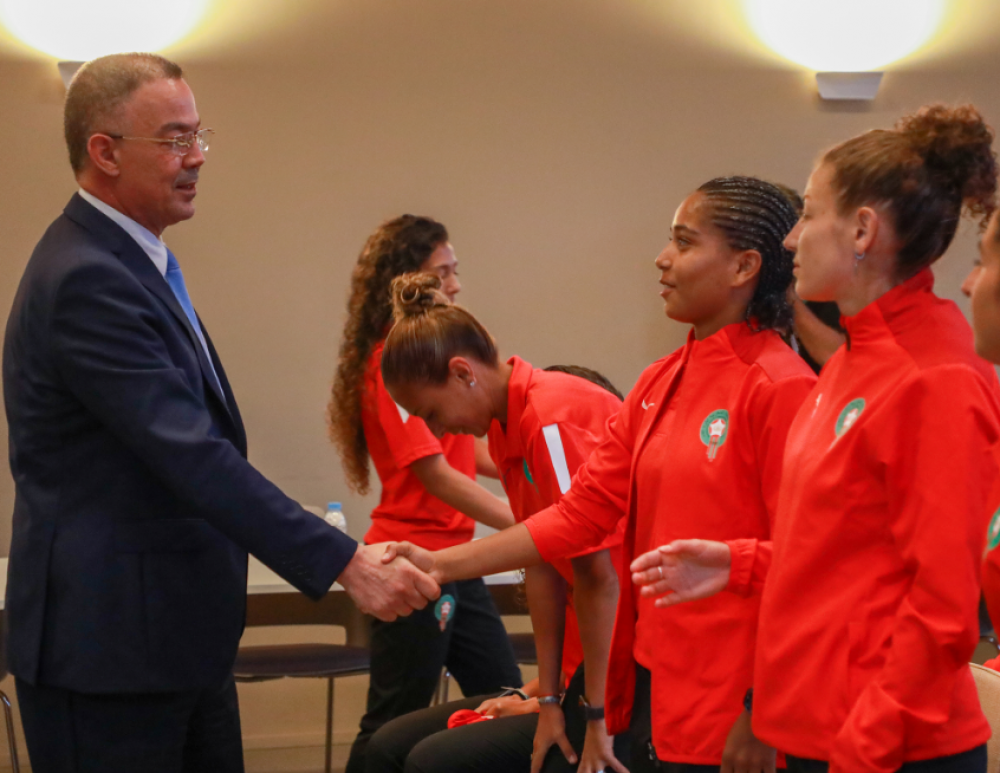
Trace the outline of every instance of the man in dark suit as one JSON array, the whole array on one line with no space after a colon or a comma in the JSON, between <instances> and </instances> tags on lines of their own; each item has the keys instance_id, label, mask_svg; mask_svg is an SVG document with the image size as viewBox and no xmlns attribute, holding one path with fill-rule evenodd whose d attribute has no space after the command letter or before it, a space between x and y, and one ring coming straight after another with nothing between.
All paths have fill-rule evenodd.
<instances>
[{"instance_id":1,"label":"man in dark suit","mask_svg":"<svg viewBox=\"0 0 1000 773\"><path fill-rule=\"evenodd\" d=\"M251 552L301 591L317 599L338 579L361 608L387 621L421 607L439 592L433 581L409 564L383 566L380 546L361 546L288 498L247 462L245 432L221 362L192 306L176 259L159 238L166 227L193 216L196 186L211 130L202 130L191 91L175 64L153 54L107 56L83 66L68 90L65 117L67 143L80 191L46 232L27 265L8 321L3 358L3 380L16 494L7 596L10 666L15 678L34 773L226 773L243 770L238 708L231 671L245 619L247 553Z\"/></svg>"}]
</instances>

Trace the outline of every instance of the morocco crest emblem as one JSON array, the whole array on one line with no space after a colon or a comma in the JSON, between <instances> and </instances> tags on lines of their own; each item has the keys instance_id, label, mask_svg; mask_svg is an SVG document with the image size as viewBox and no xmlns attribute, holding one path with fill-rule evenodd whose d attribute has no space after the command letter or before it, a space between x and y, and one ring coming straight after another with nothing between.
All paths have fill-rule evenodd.
<instances>
[{"instance_id":1,"label":"morocco crest emblem","mask_svg":"<svg viewBox=\"0 0 1000 773\"><path fill-rule=\"evenodd\" d=\"M729 414L724 408L712 412L706 417L701 426L700 433L700 439L707 448L707 457L710 461L714 461L718 451L725 443L728 436Z\"/></svg>"}]
</instances>

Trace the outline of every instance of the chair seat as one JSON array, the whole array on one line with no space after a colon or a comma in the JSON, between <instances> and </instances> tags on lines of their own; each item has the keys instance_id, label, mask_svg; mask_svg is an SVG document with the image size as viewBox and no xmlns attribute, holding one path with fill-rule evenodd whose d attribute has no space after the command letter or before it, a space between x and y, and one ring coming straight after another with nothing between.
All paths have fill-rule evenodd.
<instances>
[{"instance_id":1,"label":"chair seat","mask_svg":"<svg viewBox=\"0 0 1000 773\"><path fill-rule=\"evenodd\" d=\"M234 678L238 681L258 681L288 677L319 677L342 676L365 673L370 669L370 654L368 649L344 645L320 644L299 644L271 645L240 647L233 670Z\"/></svg>"},{"instance_id":2,"label":"chair seat","mask_svg":"<svg viewBox=\"0 0 1000 773\"><path fill-rule=\"evenodd\" d=\"M516 633L508 635L514 652L516 662L520 664L534 665L537 664L537 655L534 636L529 633Z\"/></svg>"}]
</instances>

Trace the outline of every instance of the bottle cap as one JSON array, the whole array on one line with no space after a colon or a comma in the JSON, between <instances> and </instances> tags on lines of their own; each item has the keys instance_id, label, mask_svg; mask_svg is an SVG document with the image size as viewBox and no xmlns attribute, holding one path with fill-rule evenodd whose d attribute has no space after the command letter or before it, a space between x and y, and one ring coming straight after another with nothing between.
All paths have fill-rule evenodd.
<instances>
[{"instance_id":1,"label":"bottle cap","mask_svg":"<svg viewBox=\"0 0 1000 773\"><path fill-rule=\"evenodd\" d=\"M329 502L327 506L327 510L338 510L342 509L342 502Z\"/></svg>"}]
</instances>

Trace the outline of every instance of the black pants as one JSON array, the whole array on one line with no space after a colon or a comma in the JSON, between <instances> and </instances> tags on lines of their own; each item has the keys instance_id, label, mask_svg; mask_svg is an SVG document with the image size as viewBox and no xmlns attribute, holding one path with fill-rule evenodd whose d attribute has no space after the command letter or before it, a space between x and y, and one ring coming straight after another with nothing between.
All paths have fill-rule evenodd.
<instances>
[{"instance_id":1,"label":"black pants","mask_svg":"<svg viewBox=\"0 0 1000 773\"><path fill-rule=\"evenodd\" d=\"M987 746L983 745L962 753L920 761L904 763L899 769L899 773L987 773ZM801 758L786 755L788 773L828 773L828 763L824 761Z\"/></svg>"},{"instance_id":2,"label":"black pants","mask_svg":"<svg viewBox=\"0 0 1000 773\"><path fill-rule=\"evenodd\" d=\"M366 710L346 768L346 773L363 773L365 769L365 750L372 735L386 723L407 713L426 708L434 694L443 667L447 667L466 696L496 693L504 686L521 686L522 680L508 637L490 593L481 579L445 584L441 589L441 600L450 595L455 602L443 631L438 617L442 601L391 623L373 621L371 643L371 675Z\"/></svg>"},{"instance_id":3,"label":"black pants","mask_svg":"<svg viewBox=\"0 0 1000 773\"><path fill-rule=\"evenodd\" d=\"M88 694L16 680L17 695L33 773L230 773L240 773L244 770L238 701L234 682L231 677L219 688L171 693L119 694Z\"/></svg>"},{"instance_id":4,"label":"black pants","mask_svg":"<svg viewBox=\"0 0 1000 773\"><path fill-rule=\"evenodd\" d=\"M651 717L651 675L649 670L636 664L636 683L630 727L630 732L632 739L631 765L626 765L631 773L716 773L721 769L717 766L660 761L657 757L652 740Z\"/></svg>"},{"instance_id":5,"label":"black pants","mask_svg":"<svg viewBox=\"0 0 1000 773\"><path fill-rule=\"evenodd\" d=\"M500 718L446 730L450 715L461 709L474 709L489 696L484 695L433 707L398 718L383 726L372 738L367 749L367 773L460 773L471 771L478 773L516 773L530 768L534 737L538 721L538 713ZM584 670L581 665L570 683L563 704L567 737L578 755L582 752L587 724L577 701L584 691ZM569 773L577 767L568 763L558 746L549 750L543 765L543 773ZM615 737L614 748L616 757L627 764L630 752L628 733Z\"/></svg>"}]
</instances>

